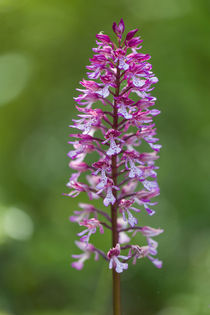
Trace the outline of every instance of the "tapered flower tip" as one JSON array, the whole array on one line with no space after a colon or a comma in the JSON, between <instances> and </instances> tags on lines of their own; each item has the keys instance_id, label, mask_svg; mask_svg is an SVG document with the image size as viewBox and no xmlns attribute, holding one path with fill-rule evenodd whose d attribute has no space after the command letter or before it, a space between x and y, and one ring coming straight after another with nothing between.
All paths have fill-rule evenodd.
<instances>
[{"instance_id":1,"label":"tapered flower tip","mask_svg":"<svg viewBox=\"0 0 210 315\"><path fill-rule=\"evenodd\" d=\"M133 29L135 30L132 30L129 32L128 33L126 36L126 41L128 41L132 39L138 31L138 29Z\"/></svg>"},{"instance_id":2,"label":"tapered flower tip","mask_svg":"<svg viewBox=\"0 0 210 315\"><path fill-rule=\"evenodd\" d=\"M115 34L120 38L121 38L123 33L125 29L125 25L123 19L121 19L118 25L116 24L118 23L114 22L112 27Z\"/></svg>"},{"instance_id":3,"label":"tapered flower tip","mask_svg":"<svg viewBox=\"0 0 210 315\"><path fill-rule=\"evenodd\" d=\"M119 30L123 33L125 29L125 25L123 20L122 17L118 25Z\"/></svg>"},{"instance_id":4,"label":"tapered flower tip","mask_svg":"<svg viewBox=\"0 0 210 315\"><path fill-rule=\"evenodd\" d=\"M158 259L153 259L152 262L156 267L160 269L161 267L162 269L162 261L161 261Z\"/></svg>"},{"instance_id":5,"label":"tapered flower tip","mask_svg":"<svg viewBox=\"0 0 210 315\"><path fill-rule=\"evenodd\" d=\"M113 22L112 28L115 33L117 32L117 26L116 22Z\"/></svg>"},{"instance_id":6,"label":"tapered flower tip","mask_svg":"<svg viewBox=\"0 0 210 315\"><path fill-rule=\"evenodd\" d=\"M156 229L148 226L145 226L141 228L141 231L144 236L149 237L156 236L164 232L164 230L159 228L160 229Z\"/></svg>"},{"instance_id":7,"label":"tapered flower tip","mask_svg":"<svg viewBox=\"0 0 210 315\"><path fill-rule=\"evenodd\" d=\"M84 162L71 161L69 164L69 166L72 170L73 169L83 172L87 170L88 169L88 165Z\"/></svg>"},{"instance_id":8,"label":"tapered flower tip","mask_svg":"<svg viewBox=\"0 0 210 315\"><path fill-rule=\"evenodd\" d=\"M82 269L84 265L83 262L79 261L75 262L74 261L71 265L72 267L78 270L81 270Z\"/></svg>"},{"instance_id":9,"label":"tapered flower tip","mask_svg":"<svg viewBox=\"0 0 210 315\"><path fill-rule=\"evenodd\" d=\"M96 35L96 38L102 42L107 44L111 43L111 41L108 35L101 33L100 33Z\"/></svg>"},{"instance_id":10,"label":"tapered flower tip","mask_svg":"<svg viewBox=\"0 0 210 315\"><path fill-rule=\"evenodd\" d=\"M80 249L85 252L88 251L93 252L95 248L92 244L88 243L88 244L83 243L85 242L75 241L76 246Z\"/></svg>"},{"instance_id":11,"label":"tapered flower tip","mask_svg":"<svg viewBox=\"0 0 210 315\"><path fill-rule=\"evenodd\" d=\"M93 205L84 203L79 203L79 207L83 209L85 211L94 211L95 209L95 207Z\"/></svg>"}]
</instances>

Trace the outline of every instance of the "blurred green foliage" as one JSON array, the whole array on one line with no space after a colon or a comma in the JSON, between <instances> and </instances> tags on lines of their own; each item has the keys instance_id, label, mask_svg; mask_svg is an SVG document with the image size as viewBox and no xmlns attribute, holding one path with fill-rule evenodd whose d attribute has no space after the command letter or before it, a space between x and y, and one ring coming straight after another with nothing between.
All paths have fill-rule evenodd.
<instances>
[{"instance_id":1,"label":"blurred green foliage","mask_svg":"<svg viewBox=\"0 0 210 315\"><path fill-rule=\"evenodd\" d=\"M78 252L74 244L78 228L68 221L68 217L77 207L78 200L88 200L83 195L75 200L62 196L70 174L66 153L70 149L67 144L69 131L68 126L75 113L73 98L76 94L75 89L85 74L85 66L92 55L91 49L95 44L95 34L100 31L111 33L112 22L124 18L127 30L138 27L144 40L143 51L152 55L153 69L160 81L154 92L158 99L157 106L163 114L156 119L158 132L163 148L161 152L159 178L161 193L156 217L142 219L150 225L165 228L165 233L159 237L159 257L164 260L163 270L157 270L147 259L140 262L122 275L122 289L124 314L167 315L204 315L210 313L210 239L209 214L210 144L209 73L210 43L209 39L210 27L209 18L210 4L208 0L121 0L117 1L73 0L0 0L0 146L1 150L0 161L0 315L105 315L111 311L111 274L104 262L88 261L81 272L70 268L71 254ZM94 241L108 249L111 238L107 233L107 238L101 237Z\"/></svg>"}]
</instances>

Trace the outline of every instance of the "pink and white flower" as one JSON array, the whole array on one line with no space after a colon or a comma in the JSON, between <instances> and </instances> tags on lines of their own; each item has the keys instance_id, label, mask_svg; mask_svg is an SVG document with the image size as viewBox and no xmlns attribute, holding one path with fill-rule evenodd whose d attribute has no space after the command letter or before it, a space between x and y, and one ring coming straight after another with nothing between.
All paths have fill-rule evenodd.
<instances>
[{"instance_id":1,"label":"pink and white flower","mask_svg":"<svg viewBox=\"0 0 210 315\"><path fill-rule=\"evenodd\" d=\"M130 200L122 199L119 204L119 209L120 213L122 213L124 221L129 223L130 225L130 226L134 227L138 222L138 220L134 217L130 211L131 210L135 211L136 212L140 212L140 210L132 206L132 205L134 202L134 200Z\"/></svg>"},{"instance_id":2,"label":"pink and white flower","mask_svg":"<svg viewBox=\"0 0 210 315\"><path fill-rule=\"evenodd\" d=\"M88 228L86 229L76 235L81 236L83 236L80 239L81 242L89 243L89 240L91 235L96 233L97 228L99 228L100 233L104 233L104 231L103 227L100 223L100 221L94 218L90 218L92 219L84 219L81 221L79 223L80 226L84 226Z\"/></svg>"},{"instance_id":3,"label":"pink and white flower","mask_svg":"<svg viewBox=\"0 0 210 315\"><path fill-rule=\"evenodd\" d=\"M121 152L121 146L120 144L116 144L116 140L121 141L119 142L124 142L123 140L119 138L120 132L116 130L112 129L111 129L106 133L105 138L108 139L102 142L104 144L110 141L110 147L108 151L107 150L107 155L110 156L115 155Z\"/></svg>"},{"instance_id":4,"label":"pink and white flower","mask_svg":"<svg viewBox=\"0 0 210 315\"><path fill-rule=\"evenodd\" d=\"M107 159L103 159L105 160L100 160L97 162L93 163L93 167L97 169L93 174L93 175L97 175L100 171L101 172L100 181L97 185L95 189L102 190L106 187L108 179L106 174L111 172L111 168Z\"/></svg>"},{"instance_id":5,"label":"pink and white flower","mask_svg":"<svg viewBox=\"0 0 210 315\"><path fill-rule=\"evenodd\" d=\"M79 203L79 207L83 210L79 211L74 211L74 215L69 218L71 222L75 222L80 223L82 220L87 219L89 218L90 214L94 214L93 213L96 215L94 212L95 212L95 207L89 204L81 203Z\"/></svg>"},{"instance_id":6,"label":"pink and white flower","mask_svg":"<svg viewBox=\"0 0 210 315\"><path fill-rule=\"evenodd\" d=\"M78 260L72 263L71 266L76 269L79 270L80 270L83 268L84 264L85 261L89 259L92 253L95 253L95 260L98 260L98 254L95 250L94 246L91 244L87 244L87 245L83 242L75 241L76 246L81 250L84 252L81 254L76 255L72 255L72 258L77 259L79 259Z\"/></svg>"},{"instance_id":7,"label":"pink and white flower","mask_svg":"<svg viewBox=\"0 0 210 315\"><path fill-rule=\"evenodd\" d=\"M109 269L116 269L114 270L118 273L122 273L124 269L125 270L128 269L128 264L126 263L121 262L119 259L120 258L125 260L129 258L126 256L120 255L120 244L116 244L116 246L108 251L107 256L109 260Z\"/></svg>"},{"instance_id":8,"label":"pink and white flower","mask_svg":"<svg viewBox=\"0 0 210 315\"><path fill-rule=\"evenodd\" d=\"M116 186L112 184L114 183L110 180L108 180L106 186L105 185L106 193L106 197L105 197L103 202L106 207L110 205L111 204L113 205L115 203L116 199L113 193L113 190L118 190L120 189ZM99 193L101 192L100 190Z\"/></svg>"}]
</instances>

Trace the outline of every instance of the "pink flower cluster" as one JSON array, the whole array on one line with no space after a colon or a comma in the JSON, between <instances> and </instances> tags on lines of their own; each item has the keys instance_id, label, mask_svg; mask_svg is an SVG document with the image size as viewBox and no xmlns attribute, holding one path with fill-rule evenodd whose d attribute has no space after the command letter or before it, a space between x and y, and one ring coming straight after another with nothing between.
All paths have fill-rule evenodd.
<instances>
[{"instance_id":1,"label":"pink flower cluster","mask_svg":"<svg viewBox=\"0 0 210 315\"><path fill-rule=\"evenodd\" d=\"M97 260L99 255L109 261L109 268L113 268L119 273L128 268L128 261L132 260L135 264L137 259L147 257L158 268L162 267L162 262L156 258L158 243L151 238L163 232L163 229L155 229L148 226L138 226L137 213L145 210L150 217L156 212L152 208L158 202L151 202L153 198L159 195L159 190L155 162L158 158L158 153L161 147L156 136L156 130L153 118L161 112L154 108L156 98L150 94L158 80L152 72L152 65L148 62L150 56L141 52L141 47L142 40L136 35L137 29L132 30L123 37L124 29L124 23L122 18L118 25L114 22L113 29L116 36L116 43L111 40L109 36L102 33L96 35L96 41L97 47L93 49L94 55L90 60L87 75L88 79L83 79L80 83L83 88L77 89L80 94L74 99L77 103L76 107L79 112L78 119L74 119L71 127L80 131L69 136L74 139L69 142L74 148L67 154L71 159L70 168L76 171L71 176L67 186L71 190L66 195L74 198L81 193L86 193L92 204L79 203L81 211L75 211L70 220L86 228L77 234L81 239L75 243L83 253L72 257L79 260L72 263L72 267L79 269L83 268L84 261L90 258L93 252ZM104 232L104 227L113 230L116 226L118 239L114 241L114 246L107 254L93 246L90 242L93 234ZM101 198L105 207L111 206L112 212L117 212L117 223L114 216L94 206L94 200ZM135 236L138 231L146 238L146 245L130 245L131 238ZM86 156L92 153L97 160L90 163ZM148 153L141 150L143 142L147 145ZM120 255L120 251L127 251L125 256Z\"/></svg>"}]
</instances>

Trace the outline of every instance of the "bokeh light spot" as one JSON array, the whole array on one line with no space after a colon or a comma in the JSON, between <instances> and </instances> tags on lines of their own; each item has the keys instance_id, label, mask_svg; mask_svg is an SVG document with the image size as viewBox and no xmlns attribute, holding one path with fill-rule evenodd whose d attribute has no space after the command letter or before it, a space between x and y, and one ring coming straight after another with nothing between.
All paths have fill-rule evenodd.
<instances>
[{"instance_id":1,"label":"bokeh light spot","mask_svg":"<svg viewBox=\"0 0 210 315\"><path fill-rule=\"evenodd\" d=\"M10 209L6 211L3 220L3 227L6 234L10 237L17 240L21 240L22 241L27 240L32 236L34 228L33 223L29 215L23 211L19 209L15 208L10 208Z\"/></svg>"},{"instance_id":2,"label":"bokeh light spot","mask_svg":"<svg viewBox=\"0 0 210 315\"><path fill-rule=\"evenodd\" d=\"M0 56L0 105L6 104L16 98L22 92L26 85L30 75L31 71L31 63L28 57L18 53L8 53Z\"/></svg>"}]
</instances>

